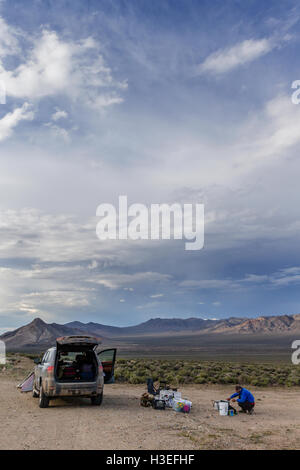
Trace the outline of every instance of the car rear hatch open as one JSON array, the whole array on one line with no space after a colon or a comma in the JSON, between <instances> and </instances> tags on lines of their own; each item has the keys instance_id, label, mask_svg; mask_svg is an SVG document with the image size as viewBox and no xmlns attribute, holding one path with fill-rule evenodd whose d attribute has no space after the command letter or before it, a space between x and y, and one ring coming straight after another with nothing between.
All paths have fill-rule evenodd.
<instances>
[{"instance_id":1,"label":"car rear hatch open","mask_svg":"<svg viewBox=\"0 0 300 470\"><path fill-rule=\"evenodd\" d=\"M80 348L85 349L93 349L100 344L101 344L101 339L96 337L88 336L62 336L64 337L57 338L56 343L57 341L57 350L70 349L70 347Z\"/></svg>"},{"instance_id":2,"label":"car rear hatch open","mask_svg":"<svg viewBox=\"0 0 300 470\"><path fill-rule=\"evenodd\" d=\"M58 383L73 383L75 387L81 382L95 382L98 375L98 364L95 349L101 342L99 338L91 336L79 335L61 337L56 339L57 347L57 351L55 365L55 377Z\"/></svg>"}]
</instances>

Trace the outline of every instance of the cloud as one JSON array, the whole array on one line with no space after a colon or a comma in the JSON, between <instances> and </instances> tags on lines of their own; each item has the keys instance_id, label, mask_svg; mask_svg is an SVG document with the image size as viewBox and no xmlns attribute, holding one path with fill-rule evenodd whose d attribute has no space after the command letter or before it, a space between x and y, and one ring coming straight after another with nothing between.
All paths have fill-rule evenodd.
<instances>
[{"instance_id":1,"label":"cloud","mask_svg":"<svg viewBox=\"0 0 300 470\"><path fill-rule=\"evenodd\" d=\"M27 303L31 303L36 306L39 305L45 306L56 305L62 306L70 308L77 307L75 308L89 306L90 304L88 296L89 292L87 291L82 292L78 291L74 291L73 289L67 290L62 289L60 290L50 290L46 292L34 292L24 295L23 298Z\"/></svg>"},{"instance_id":2,"label":"cloud","mask_svg":"<svg viewBox=\"0 0 300 470\"><path fill-rule=\"evenodd\" d=\"M244 279L243 281L247 283L249 283L260 284L269 280L269 276L267 275L263 275L247 274Z\"/></svg>"},{"instance_id":3,"label":"cloud","mask_svg":"<svg viewBox=\"0 0 300 470\"><path fill-rule=\"evenodd\" d=\"M271 122L272 129L263 147L267 156L270 156L275 153L284 152L287 148L291 147L300 142L299 128L300 112L299 106L291 105L291 100L290 96L284 95L280 95L266 103L265 112L269 122Z\"/></svg>"},{"instance_id":4,"label":"cloud","mask_svg":"<svg viewBox=\"0 0 300 470\"><path fill-rule=\"evenodd\" d=\"M13 132L13 129L17 126L20 121L25 120L32 120L34 116L33 112L30 105L28 103L24 103L21 107L15 109L11 112L6 114L0 121L0 141L4 140L9 137L10 137Z\"/></svg>"},{"instance_id":5,"label":"cloud","mask_svg":"<svg viewBox=\"0 0 300 470\"><path fill-rule=\"evenodd\" d=\"M50 129L51 129L52 134L55 138L59 138L65 141L66 142L70 142L70 135L67 129L51 122L49 122L44 125Z\"/></svg>"},{"instance_id":6,"label":"cloud","mask_svg":"<svg viewBox=\"0 0 300 470\"><path fill-rule=\"evenodd\" d=\"M268 53L277 45L272 39L263 38L263 39L256 40L252 39L246 40L229 48L221 49L211 54L205 59L203 63L199 65L197 70L199 74L209 73L210 74L223 74L231 70L247 63L251 62Z\"/></svg>"},{"instance_id":7,"label":"cloud","mask_svg":"<svg viewBox=\"0 0 300 470\"><path fill-rule=\"evenodd\" d=\"M295 148L300 142L299 124L300 120L300 106L292 104L291 97L285 94L280 94L265 103L260 112L256 112L250 119L241 125L240 132L240 142L235 144L232 149L232 161L233 165L237 170L237 175L249 173L266 165L277 163L281 160L285 160L291 156L288 150Z\"/></svg>"},{"instance_id":8,"label":"cloud","mask_svg":"<svg viewBox=\"0 0 300 470\"><path fill-rule=\"evenodd\" d=\"M128 284L142 284L147 282L151 283L162 282L168 282L173 278L170 275L156 272L137 272L132 274L124 274L120 273L114 274L114 273L103 275L100 273L95 277L90 278L89 282L102 285L110 289L117 289L122 287Z\"/></svg>"},{"instance_id":9,"label":"cloud","mask_svg":"<svg viewBox=\"0 0 300 470\"><path fill-rule=\"evenodd\" d=\"M164 296L164 294L154 294L149 296L152 298L160 298Z\"/></svg>"},{"instance_id":10,"label":"cloud","mask_svg":"<svg viewBox=\"0 0 300 470\"><path fill-rule=\"evenodd\" d=\"M116 90L127 88L125 83L114 80L110 68L106 65L103 57L99 51L99 44L91 38L77 41L63 41L55 31L43 29L41 36L35 37L30 41L32 47L26 49L27 53L22 62L13 69L6 69L2 63L0 69L0 78L6 85L7 95L16 98L21 98L33 100L55 95L64 94L75 100L79 100L94 106L95 101L97 107L108 106L122 101ZM112 99L111 87L115 95ZM55 117L62 117L60 114Z\"/></svg>"},{"instance_id":11,"label":"cloud","mask_svg":"<svg viewBox=\"0 0 300 470\"><path fill-rule=\"evenodd\" d=\"M35 268L41 263L56 263L60 265L62 261L66 263L73 263L72 270L79 269L79 263L83 262L87 264L89 271L91 266L100 268L116 265L134 265L136 261L132 254L136 248L128 245L126 240L122 243L114 240L101 243L96 236L95 229L97 222L96 218L92 218L81 220L78 216L65 214L52 214L43 212L33 208L25 208L20 210L0 210L0 236L1 240L0 251L0 260L5 258L29 260L35 260ZM59 266L58 271L63 271L66 267ZM155 275L149 273L148 278ZM94 273L95 269L90 272Z\"/></svg>"},{"instance_id":12,"label":"cloud","mask_svg":"<svg viewBox=\"0 0 300 470\"><path fill-rule=\"evenodd\" d=\"M88 269L92 270L97 268L98 266L98 262L95 260L94 260L88 265Z\"/></svg>"},{"instance_id":13,"label":"cloud","mask_svg":"<svg viewBox=\"0 0 300 470\"><path fill-rule=\"evenodd\" d=\"M12 27L0 16L0 83L10 101L16 102L18 107L12 113L8 113L0 122L0 141L12 135L11 129L22 119L32 119L33 115L27 111L28 103L35 104L46 98L53 97L64 101L65 105L77 105L80 110L74 108L74 120L87 113L91 110L98 112L112 106L123 102L122 92L127 89L127 80L122 81L115 79L112 72L103 55L99 42L91 37L73 40L64 38L56 31L45 28L30 32ZM56 111L49 116L53 122L45 124L54 136L70 143L70 131L54 123L68 117L70 112L56 107ZM5 60L8 56L14 56L10 61ZM26 100L20 108L20 100ZM78 126L74 125L71 130L77 130ZM36 106L36 111L41 110Z\"/></svg>"},{"instance_id":14,"label":"cloud","mask_svg":"<svg viewBox=\"0 0 300 470\"><path fill-rule=\"evenodd\" d=\"M13 112L2 118L0 140L11 136L11 129L20 119L29 119L29 113L24 113L29 103L35 103L52 96L63 100L67 106L68 100L80 107L80 116L85 108L98 111L123 102L121 94L127 87L127 82L116 80L113 75L103 56L99 42L90 37L76 40L65 39L55 31L48 29L35 31L30 34L24 31L15 29L0 18L0 81L5 89L7 97L19 103L21 99L27 101L20 107ZM70 141L69 131L51 122L46 124L55 137L59 137L68 142ZM69 112L56 107L56 111L49 116L54 123L69 116ZM9 67L4 59L9 55L14 56L14 60L9 61ZM73 130L78 128L73 126Z\"/></svg>"},{"instance_id":15,"label":"cloud","mask_svg":"<svg viewBox=\"0 0 300 470\"><path fill-rule=\"evenodd\" d=\"M268 274L246 274L243 278L235 279L220 279L198 280L188 280L180 282L178 287L198 290L199 289L204 290L208 289L226 291L239 289L263 287L274 288L283 287L291 285L296 285L300 284L300 267L296 266L296 267L283 268ZM221 305L221 302L217 301L211 303L212 305L217 306ZM198 304L203 304L203 302L198 302Z\"/></svg>"},{"instance_id":16,"label":"cloud","mask_svg":"<svg viewBox=\"0 0 300 470\"><path fill-rule=\"evenodd\" d=\"M212 302L219 298L229 314L254 312L259 294L261 311L286 308L284 287L297 286L299 273L278 270L290 259L298 266L297 243L300 226L296 202L299 198L297 147L299 139L300 106L293 106L289 96L277 96L281 89L288 95L290 91L289 68L297 69L297 58L293 56L293 48L286 54L276 54L284 40L273 36L274 25L248 23L249 41L236 43L235 15L224 25L232 41L224 43L224 35L204 24L182 35L158 22L153 30L141 18L131 19L133 36L128 37L128 17L123 16L121 28L118 15L102 12L91 19L88 11L84 9L79 21L75 14L67 23L56 15L55 31L36 22L43 16L31 14L31 6L27 13L32 20L22 22L9 11L7 15L23 27L20 31L1 23L0 40L0 75L8 81L8 109L1 107L1 116L22 106L23 102L32 103L36 118L33 123L21 122L12 131L29 128L28 139L2 141L0 182L1 194L0 228L0 266L9 269L1 273L1 312L34 315L35 311L73 316L85 313L92 319L122 322L135 322L155 308L159 315L185 315L187 311L195 315L204 309L207 316L221 310L213 307ZM99 242L95 234L96 218L90 218L100 202L113 202L120 191L133 203L206 202L205 249L190 256L181 247L181 242ZM189 71L201 47L200 73L221 75L253 62L273 50L269 68L265 76L244 74L242 84L238 74L216 93L215 83L209 80L201 81L201 86L191 87ZM124 104L119 106L125 96L127 84L122 78L127 76L131 86ZM136 310L136 306L155 301L144 310ZM12 321L2 316L3 325L7 325ZM215 50L206 47L217 43ZM43 209L20 209L25 206ZM127 303L118 302L123 296Z\"/></svg>"},{"instance_id":17,"label":"cloud","mask_svg":"<svg viewBox=\"0 0 300 470\"><path fill-rule=\"evenodd\" d=\"M64 119L68 117L68 113L66 111L58 109L57 107L55 113L52 114L51 119L54 121L56 121L60 119Z\"/></svg>"},{"instance_id":18,"label":"cloud","mask_svg":"<svg viewBox=\"0 0 300 470\"><path fill-rule=\"evenodd\" d=\"M276 287L282 287L290 285L296 285L300 284L300 267L296 266L298 267L294 267L284 268L270 275L269 280L272 285Z\"/></svg>"},{"instance_id":19,"label":"cloud","mask_svg":"<svg viewBox=\"0 0 300 470\"><path fill-rule=\"evenodd\" d=\"M14 55L20 52L18 41L18 33L16 29L8 25L2 17L0 17L0 57L2 58L8 55Z\"/></svg>"},{"instance_id":20,"label":"cloud","mask_svg":"<svg viewBox=\"0 0 300 470\"><path fill-rule=\"evenodd\" d=\"M292 285L296 285L300 284L300 267L291 267L289 268L284 268L272 273L268 275L247 275L244 281L253 283L258 284L263 284L272 287L284 287Z\"/></svg>"},{"instance_id":21,"label":"cloud","mask_svg":"<svg viewBox=\"0 0 300 470\"><path fill-rule=\"evenodd\" d=\"M79 281L77 269L65 269L65 277L58 275L59 269L48 270L41 267L30 266L21 268L17 267L6 268L2 267L0 269L1 294L2 302L0 309L0 315L17 315L21 317L25 316L31 318L38 315L46 319L58 318L56 308L62 313L67 310L77 311L88 307L94 296L94 290L84 285L84 280ZM73 283L68 279L68 275L73 276Z\"/></svg>"},{"instance_id":22,"label":"cloud","mask_svg":"<svg viewBox=\"0 0 300 470\"><path fill-rule=\"evenodd\" d=\"M67 319L79 312L83 314L94 309L99 313L99 304L104 309L111 309L111 302L126 303L131 302L133 309L140 290L148 289L148 295L155 290L155 286L170 283L172 276L160 272L135 270L137 252L134 246L126 243L100 243L95 234L96 221L81 221L74 217L62 214L58 215L45 214L34 209L24 209L20 211L0 211L0 294L1 300L0 313L2 317L9 314L29 318L39 315L48 320L53 318L60 321L63 314ZM124 300L117 289L128 292L129 298ZM122 272L125 266L127 273ZM133 297L132 291L137 291Z\"/></svg>"},{"instance_id":23,"label":"cloud","mask_svg":"<svg viewBox=\"0 0 300 470\"><path fill-rule=\"evenodd\" d=\"M138 310L149 309L149 310L159 308L157 307L161 308L161 303L159 302L148 302L148 303L141 305L139 305L136 307Z\"/></svg>"},{"instance_id":24,"label":"cloud","mask_svg":"<svg viewBox=\"0 0 300 470\"><path fill-rule=\"evenodd\" d=\"M53 95L67 90L68 84L72 90L74 85L68 81L72 79L72 72L74 72L74 65L73 57L75 52L74 45L61 41L55 32L43 30L41 37L33 39L33 46L27 56L25 56L22 63L12 70L8 70L2 65L0 69L0 79L6 83L7 95L17 98L34 99Z\"/></svg>"},{"instance_id":25,"label":"cloud","mask_svg":"<svg viewBox=\"0 0 300 470\"><path fill-rule=\"evenodd\" d=\"M191 280L187 280L180 282L179 286L184 288L195 289L221 289L234 288L239 287L239 283L231 279L211 279L195 280L189 279Z\"/></svg>"}]
</instances>

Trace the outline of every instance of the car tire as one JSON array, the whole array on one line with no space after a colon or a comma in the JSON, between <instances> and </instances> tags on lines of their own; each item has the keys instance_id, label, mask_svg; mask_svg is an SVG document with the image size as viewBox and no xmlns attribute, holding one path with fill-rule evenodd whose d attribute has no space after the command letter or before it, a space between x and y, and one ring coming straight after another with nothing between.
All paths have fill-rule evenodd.
<instances>
[{"instance_id":1,"label":"car tire","mask_svg":"<svg viewBox=\"0 0 300 470\"><path fill-rule=\"evenodd\" d=\"M93 397L91 397L91 404L94 406L100 406L102 404L103 398L103 391L102 393L97 395Z\"/></svg>"},{"instance_id":2,"label":"car tire","mask_svg":"<svg viewBox=\"0 0 300 470\"><path fill-rule=\"evenodd\" d=\"M43 388L41 383L40 387L39 400L39 407L42 408L47 408L49 405L50 400L49 399L44 393Z\"/></svg>"},{"instance_id":3,"label":"car tire","mask_svg":"<svg viewBox=\"0 0 300 470\"><path fill-rule=\"evenodd\" d=\"M34 384L33 386L32 395L33 398L38 398L39 396L39 394L35 388Z\"/></svg>"}]
</instances>

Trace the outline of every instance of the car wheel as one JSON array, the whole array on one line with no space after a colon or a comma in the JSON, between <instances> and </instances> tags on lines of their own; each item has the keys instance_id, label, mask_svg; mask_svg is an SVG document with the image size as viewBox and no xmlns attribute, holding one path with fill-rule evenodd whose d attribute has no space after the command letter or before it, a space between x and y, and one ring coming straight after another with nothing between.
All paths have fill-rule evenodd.
<instances>
[{"instance_id":1,"label":"car wheel","mask_svg":"<svg viewBox=\"0 0 300 470\"><path fill-rule=\"evenodd\" d=\"M41 383L40 387L39 400L39 407L42 408L47 408L49 405L50 400L49 399L44 393L43 388Z\"/></svg>"},{"instance_id":2,"label":"car wheel","mask_svg":"<svg viewBox=\"0 0 300 470\"><path fill-rule=\"evenodd\" d=\"M34 385L33 384L32 397L34 398L38 398L39 396L39 394L36 390Z\"/></svg>"},{"instance_id":3,"label":"car wheel","mask_svg":"<svg viewBox=\"0 0 300 470\"><path fill-rule=\"evenodd\" d=\"M91 404L94 406L100 406L102 404L103 396L103 391L102 393L93 397L91 397Z\"/></svg>"}]
</instances>

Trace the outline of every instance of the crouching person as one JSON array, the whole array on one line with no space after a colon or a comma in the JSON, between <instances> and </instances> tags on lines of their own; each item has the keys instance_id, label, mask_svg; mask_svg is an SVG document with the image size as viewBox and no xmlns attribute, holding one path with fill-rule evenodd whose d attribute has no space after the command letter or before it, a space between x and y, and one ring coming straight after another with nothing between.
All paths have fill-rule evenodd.
<instances>
[{"instance_id":1,"label":"crouching person","mask_svg":"<svg viewBox=\"0 0 300 470\"><path fill-rule=\"evenodd\" d=\"M245 388L240 385L236 385L235 389L237 393L235 393L228 398L229 402L231 399L233 402L237 402L241 409L241 412L252 414L254 409L255 403L255 399L251 392ZM239 397L236 400L235 397Z\"/></svg>"}]
</instances>

